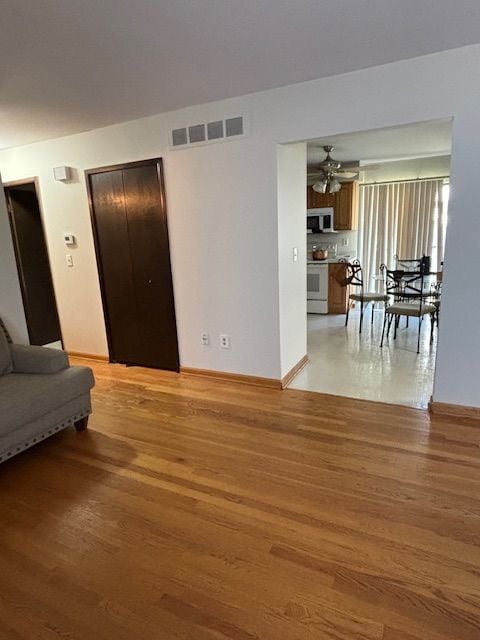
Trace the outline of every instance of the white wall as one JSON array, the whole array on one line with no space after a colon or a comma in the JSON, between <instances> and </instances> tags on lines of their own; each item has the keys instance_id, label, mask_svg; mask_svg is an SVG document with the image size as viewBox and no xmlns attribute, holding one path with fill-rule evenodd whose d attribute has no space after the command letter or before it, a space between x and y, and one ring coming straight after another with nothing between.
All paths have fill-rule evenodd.
<instances>
[{"instance_id":1,"label":"white wall","mask_svg":"<svg viewBox=\"0 0 480 640\"><path fill-rule=\"evenodd\" d=\"M264 187L268 182L276 184L276 145L258 145L258 137L247 137L234 141L167 153L167 126L164 115L154 117L69 137L9 150L0 154L0 167L4 168L6 178L39 176L39 195L45 217L45 227L52 265L52 272L64 342L68 350L104 355L108 353L86 190L83 174L84 169L160 156L165 157L166 190L181 365L190 367L205 368L278 378L280 369L278 310L278 292L276 191ZM77 179L70 183L54 182L52 168L60 164L75 167ZM67 250L61 237L66 230L75 233L79 246ZM219 333L228 333L231 339L231 350L220 350ZM212 117L225 116L225 106L209 105ZM200 334L205 331L211 333L211 347L201 347ZM73 253L75 268L66 267L65 253ZM185 115L187 125L199 116ZM258 180L260 166L266 181ZM255 162L244 163L246 158L255 158Z\"/></svg>"},{"instance_id":2,"label":"white wall","mask_svg":"<svg viewBox=\"0 0 480 640\"><path fill-rule=\"evenodd\" d=\"M478 249L480 234L479 177L480 165L478 151L480 147L480 89L477 82L461 112L454 120L452 143L451 182L447 229L443 291L440 337L433 397L435 401L480 407L480 299L477 275L480 265Z\"/></svg>"},{"instance_id":3,"label":"white wall","mask_svg":"<svg viewBox=\"0 0 480 640\"><path fill-rule=\"evenodd\" d=\"M239 141L200 147L190 150L179 150L168 154L166 160L166 184L173 275L179 337L181 366L186 366L278 378L280 370L278 307L279 309L277 240L276 191L266 186L276 182L276 148L271 145L260 145L254 136ZM220 350L218 342L220 333L230 334L231 350ZM210 332L211 345L205 348L199 343L202 331Z\"/></svg>"},{"instance_id":4,"label":"white wall","mask_svg":"<svg viewBox=\"0 0 480 640\"><path fill-rule=\"evenodd\" d=\"M21 293L12 240L2 182L0 181L0 315L15 342L25 344L29 343Z\"/></svg>"},{"instance_id":5,"label":"white wall","mask_svg":"<svg viewBox=\"0 0 480 640\"><path fill-rule=\"evenodd\" d=\"M480 406L479 380L480 366L480 296L471 295L471 274L475 272L478 252L475 242L480 235L477 177L479 173L480 85L472 80L472 71L480 67L480 45L459 49L165 114L62 139L0 152L0 167L6 180L39 175L62 328L68 349L106 354L105 335L84 182L66 186L52 181L51 167L65 164L82 169L161 155L165 157L174 280L182 364L279 378L282 372L280 331L281 277L289 252L278 251L277 235L281 239L282 231L277 209L277 144L453 116L452 196L446 252L445 285L434 399ZM166 150L167 129L243 113L250 117L252 134L241 140L178 151ZM79 235L75 269L66 270L61 234L68 229ZM200 348L199 335L203 331L231 333L232 350L221 351L214 342L210 348ZM299 289L304 289L304 269L295 274ZM468 304L469 314L457 312L459 302Z\"/></svg>"},{"instance_id":6,"label":"white wall","mask_svg":"<svg viewBox=\"0 0 480 640\"><path fill-rule=\"evenodd\" d=\"M277 164L278 180L277 189L278 211L279 298L281 377L285 376L307 353L306 316L306 279L305 275L306 249L305 219L306 209L306 143L299 143L287 145L279 145L277 151ZM293 252L294 246L298 251L298 260L293 262Z\"/></svg>"}]
</instances>

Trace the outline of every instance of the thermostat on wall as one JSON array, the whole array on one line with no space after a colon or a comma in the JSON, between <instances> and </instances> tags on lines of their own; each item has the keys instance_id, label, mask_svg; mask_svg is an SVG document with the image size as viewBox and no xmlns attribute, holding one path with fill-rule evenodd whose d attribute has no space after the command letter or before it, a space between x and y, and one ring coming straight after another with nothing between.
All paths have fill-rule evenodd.
<instances>
[{"instance_id":1,"label":"thermostat on wall","mask_svg":"<svg viewBox=\"0 0 480 640\"><path fill-rule=\"evenodd\" d=\"M71 246L76 244L76 240L74 234L70 233L64 233L64 241L66 245Z\"/></svg>"}]
</instances>

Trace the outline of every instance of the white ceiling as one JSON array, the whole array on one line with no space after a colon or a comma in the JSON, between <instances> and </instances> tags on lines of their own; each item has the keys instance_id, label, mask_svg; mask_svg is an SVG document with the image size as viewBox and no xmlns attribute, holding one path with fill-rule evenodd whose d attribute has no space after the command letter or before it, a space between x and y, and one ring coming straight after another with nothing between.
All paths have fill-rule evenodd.
<instances>
[{"instance_id":1,"label":"white ceiling","mask_svg":"<svg viewBox=\"0 0 480 640\"><path fill-rule=\"evenodd\" d=\"M321 139L308 141L307 148L307 163L310 168L316 168L316 164L325 158L324 145L333 145L334 149L331 154L333 158L342 162L358 161L362 164L368 164L411 159L450 155L451 149L451 138L452 120L436 120L395 127L357 132L327 137Z\"/></svg>"},{"instance_id":2,"label":"white ceiling","mask_svg":"<svg viewBox=\"0 0 480 640\"><path fill-rule=\"evenodd\" d=\"M360 181L365 183L405 180L439 177L446 177L450 175L450 156L446 155L391 162L369 165L359 173L359 177Z\"/></svg>"},{"instance_id":3,"label":"white ceiling","mask_svg":"<svg viewBox=\"0 0 480 640\"><path fill-rule=\"evenodd\" d=\"M474 43L480 42L480 2L475 0L243 0L2 0L0 7L2 30L0 41L0 148L85 130L185 106L262 90Z\"/></svg>"}]
</instances>

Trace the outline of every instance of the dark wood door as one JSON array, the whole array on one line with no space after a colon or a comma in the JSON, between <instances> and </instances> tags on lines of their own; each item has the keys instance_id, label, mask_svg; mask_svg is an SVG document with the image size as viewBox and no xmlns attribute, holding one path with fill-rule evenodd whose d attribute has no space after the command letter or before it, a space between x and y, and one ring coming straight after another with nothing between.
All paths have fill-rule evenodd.
<instances>
[{"instance_id":1,"label":"dark wood door","mask_svg":"<svg viewBox=\"0 0 480 640\"><path fill-rule=\"evenodd\" d=\"M34 345L43 345L62 340L53 285L45 237L34 182L16 187L6 187L5 191L15 253L30 343Z\"/></svg>"},{"instance_id":2,"label":"dark wood door","mask_svg":"<svg viewBox=\"0 0 480 640\"><path fill-rule=\"evenodd\" d=\"M87 171L87 177L97 257L111 361L178 371L179 365L177 336L162 166L161 159Z\"/></svg>"}]
</instances>

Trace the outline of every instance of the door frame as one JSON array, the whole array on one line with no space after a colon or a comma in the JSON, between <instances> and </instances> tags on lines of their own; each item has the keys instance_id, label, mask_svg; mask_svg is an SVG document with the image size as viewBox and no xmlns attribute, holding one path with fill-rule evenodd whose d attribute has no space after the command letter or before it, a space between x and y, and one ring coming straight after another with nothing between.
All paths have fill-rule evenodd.
<instances>
[{"instance_id":1,"label":"door frame","mask_svg":"<svg viewBox=\"0 0 480 640\"><path fill-rule=\"evenodd\" d=\"M53 275L52 262L48 245L45 224L45 215L40 192L40 184L38 175L30 178L25 178L8 181L2 183L3 189L13 188L33 184L39 210L41 226L45 242L47 257L49 265L56 311L60 333L60 340L63 351L65 347L58 308L57 295ZM22 270L19 267L19 256L16 244L14 240L14 225L8 200L7 202L7 210L16 264L17 271L19 278L22 301L29 338L31 340L31 333L28 316L26 310L26 296L25 292L26 288Z\"/></svg>"},{"instance_id":2,"label":"door frame","mask_svg":"<svg viewBox=\"0 0 480 640\"><path fill-rule=\"evenodd\" d=\"M99 237L96 221L90 180L90 176L113 171L122 170L146 166L155 166L157 175L160 197L160 204L165 214L167 239L169 250L168 258L172 280L173 301L175 318L175 325L177 333L178 372L180 369L180 357L178 345L178 326L176 318L175 297L172 268L171 269L170 241L168 223L168 214L166 200L163 164L163 159L159 157L142 160L105 166L86 170L84 172L94 243L95 254L97 266L97 271L101 295L103 314L105 323L107 342L109 353L109 362L112 362L112 357L113 349L106 294L104 287L104 275L102 265Z\"/></svg>"}]
</instances>

